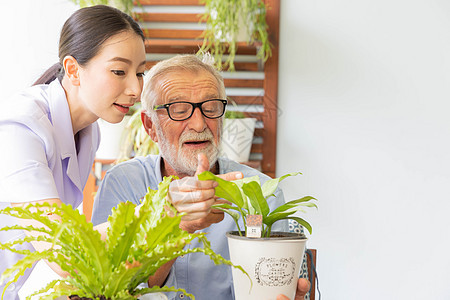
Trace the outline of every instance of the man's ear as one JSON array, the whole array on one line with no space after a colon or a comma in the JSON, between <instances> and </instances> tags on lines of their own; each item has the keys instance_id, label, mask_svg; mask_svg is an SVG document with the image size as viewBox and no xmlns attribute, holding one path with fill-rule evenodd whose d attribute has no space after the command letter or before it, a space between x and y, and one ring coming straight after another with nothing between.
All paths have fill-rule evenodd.
<instances>
[{"instance_id":1,"label":"man's ear","mask_svg":"<svg viewBox=\"0 0 450 300\"><path fill-rule=\"evenodd\" d=\"M80 80L79 73L80 67L78 64L77 60L72 56L66 56L63 61L63 66L65 71L65 75L74 86L79 86L80 84Z\"/></svg>"},{"instance_id":2,"label":"man's ear","mask_svg":"<svg viewBox=\"0 0 450 300\"><path fill-rule=\"evenodd\" d=\"M154 125L150 117L143 111L141 113L141 119L144 127L147 133L154 142L158 142L158 139Z\"/></svg>"}]
</instances>

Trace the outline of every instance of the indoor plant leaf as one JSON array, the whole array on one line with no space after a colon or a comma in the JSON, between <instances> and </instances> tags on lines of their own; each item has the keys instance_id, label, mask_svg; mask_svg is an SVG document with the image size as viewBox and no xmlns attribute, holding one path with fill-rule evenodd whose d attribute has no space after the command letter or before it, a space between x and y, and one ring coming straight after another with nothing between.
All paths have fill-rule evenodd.
<instances>
[{"instance_id":1,"label":"indoor plant leaf","mask_svg":"<svg viewBox=\"0 0 450 300\"><path fill-rule=\"evenodd\" d=\"M137 292L175 290L167 287L157 287L147 290L138 289L139 284L147 281L154 272L165 263L181 255L189 253L202 253L209 256L214 262L232 265L229 261L214 253L204 233L188 233L179 227L182 215L175 211L166 198L170 182L173 177L163 179L158 191L149 190L136 215L137 206L129 202L119 204L111 217L106 241L102 241L100 235L79 211L74 209L69 205L30 204L25 207L10 207L0 210L0 213L20 218L34 220L46 225L45 229L36 228L46 235L28 236L10 243L0 243L0 249L10 249L25 256L14 265L2 273L1 281L8 280L7 286L18 279L35 262L42 258L60 265L61 269L69 273L68 277L51 283L34 294L44 299L68 294L91 298L107 295L111 299L135 299ZM12 249L14 245L30 241L45 241L51 243L51 248L40 252ZM182 249L195 238L200 240L204 248ZM24 230L33 231L33 226L17 226L7 226L1 230ZM56 221L43 216L43 211L58 215L62 221ZM38 211L31 213L30 208Z\"/></svg>"},{"instance_id":2,"label":"indoor plant leaf","mask_svg":"<svg viewBox=\"0 0 450 300\"><path fill-rule=\"evenodd\" d=\"M266 198L274 194L280 182L284 179L291 176L295 176L301 174L300 172L293 172L295 173L290 173L282 176L278 178L271 179L267 181L262 185L262 189L264 197Z\"/></svg>"},{"instance_id":3,"label":"indoor plant leaf","mask_svg":"<svg viewBox=\"0 0 450 300\"><path fill-rule=\"evenodd\" d=\"M253 208L255 208L257 214L259 214L263 216L263 217L267 215L269 213L270 209L265 198L264 197L262 193L261 187L257 182L253 181L251 181L251 182L243 184L242 189L247 197L248 197Z\"/></svg>"},{"instance_id":4,"label":"indoor plant leaf","mask_svg":"<svg viewBox=\"0 0 450 300\"><path fill-rule=\"evenodd\" d=\"M317 209L317 205L313 203L309 202L309 201L313 200L317 200L313 197L309 196L306 196L296 200L292 200L280 206L271 212L271 213L284 212L297 207L303 206L312 207L316 207Z\"/></svg>"},{"instance_id":5,"label":"indoor plant leaf","mask_svg":"<svg viewBox=\"0 0 450 300\"><path fill-rule=\"evenodd\" d=\"M235 204L239 207L242 207L244 203L242 198L242 194L240 190L234 182L224 180L219 177L208 171L205 171L198 175L198 180L214 180L220 184L216 187L216 196L222 198L231 202Z\"/></svg>"}]
</instances>

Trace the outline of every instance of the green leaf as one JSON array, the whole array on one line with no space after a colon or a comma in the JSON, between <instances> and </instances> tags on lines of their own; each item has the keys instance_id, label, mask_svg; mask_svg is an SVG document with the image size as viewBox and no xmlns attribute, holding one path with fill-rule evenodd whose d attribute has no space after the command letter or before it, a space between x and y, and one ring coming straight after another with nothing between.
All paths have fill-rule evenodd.
<instances>
[{"instance_id":1,"label":"green leaf","mask_svg":"<svg viewBox=\"0 0 450 300\"><path fill-rule=\"evenodd\" d=\"M107 284L106 285L103 294L106 298L110 298L117 294L121 291L128 290L128 286L132 280L136 273L136 269L139 268L139 262L135 261L134 262L122 261L114 270L114 272L112 272Z\"/></svg>"},{"instance_id":2,"label":"green leaf","mask_svg":"<svg viewBox=\"0 0 450 300\"><path fill-rule=\"evenodd\" d=\"M233 182L227 181L219 177L208 171L206 171L198 175L198 180L213 180L220 184L215 188L216 192L216 196L220 197L233 203L239 207L242 207L244 203L243 201L241 192L237 185Z\"/></svg>"},{"instance_id":3,"label":"green leaf","mask_svg":"<svg viewBox=\"0 0 450 300\"><path fill-rule=\"evenodd\" d=\"M54 280L49 283L43 288L33 293L25 298L28 300L32 299L36 296L40 296L39 299L42 300L52 300L58 298L56 297L79 294L78 293L76 288L70 285L68 285L62 280ZM53 290L50 294L46 294L49 290ZM45 294L46 295L42 295L40 294Z\"/></svg>"},{"instance_id":4,"label":"green leaf","mask_svg":"<svg viewBox=\"0 0 450 300\"><path fill-rule=\"evenodd\" d=\"M312 234L312 227L308 222L301 218L297 217L289 217L286 219L291 219L296 221L305 228L307 229L310 234Z\"/></svg>"},{"instance_id":5,"label":"green leaf","mask_svg":"<svg viewBox=\"0 0 450 300\"><path fill-rule=\"evenodd\" d=\"M273 211L271 212L273 213L284 212L301 206L312 207L318 207L313 203L307 203L312 200L317 200L313 197L309 196L305 196L305 197L296 200L292 200L280 206Z\"/></svg>"},{"instance_id":6,"label":"green leaf","mask_svg":"<svg viewBox=\"0 0 450 300\"><path fill-rule=\"evenodd\" d=\"M140 283L146 282L151 275L164 264L183 254L201 252L207 255L216 263L232 264L213 252L203 233L190 234L180 228L182 214L176 212L170 217L164 207L170 207L166 195L172 178L164 178L157 191L149 190L139 210L139 216L135 214L136 205L130 202L120 203L112 213L106 241L102 241L99 234L93 227L92 223L87 223L85 217L68 205L33 204L26 207L10 207L0 211L0 213L24 219L31 219L43 223L45 229L38 229L44 235L30 236L7 243L0 243L0 249L11 250L26 256L1 274L0 280L10 280L8 284L17 281L32 264L42 258L58 264L62 270L68 272L70 276L59 281L54 281L35 294L44 299L50 299L61 295L76 294L81 297L94 298L104 294L112 299L135 299L137 288ZM45 241L53 244L52 248L41 252L12 249L16 245L32 241ZM201 241L204 248L182 249L196 237ZM5 227L1 230L20 230L33 231L33 227L16 225ZM62 221L53 221L43 215L42 209L57 215ZM163 287L163 290L176 289ZM38 210L34 214L30 209Z\"/></svg>"},{"instance_id":7,"label":"green leaf","mask_svg":"<svg viewBox=\"0 0 450 300\"><path fill-rule=\"evenodd\" d=\"M44 251L40 252L31 252L26 256L18 261L11 267L7 269L1 274L0 281L2 284L9 277L13 276L13 279L9 281L6 287L10 284L17 281L24 273L26 270L32 266L34 262L52 255L50 251Z\"/></svg>"},{"instance_id":8,"label":"green leaf","mask_svg":"<svg viewBox=\"0 0 450 300\"><path fill-rule=\"evenodd\" d=\"M107 249L113 253L113 257L121 257L118 253L120 251L125 251L129 248L130 244L124 245L118 245L122 242L123 229L125 225L131 223L135 217L135 209L136 205L130 202L120 202L118 206L112 209L112 214L108 217L109 227L107 233L106 243ZM119 260L120 262L120 258L116 258Z\"/></svg>"},{"instance_id":9,"label":"green leaf","mask_svg":"<svg viewBox=\"0 0 450 300\"><path fill-rule=\"evenodd\" d=\"M265 198L266 198L274 194L280 182L286 178L292 176L296 176L302 173L298 172L293 172L295 173L290 173L280 177L279 178L271 179L265 182L262 186L262 190L264 197Z\"/></svg>"},{"instance_id":10,"label":"green leaf","mask_svg":"<svg viewBox=\"0 0 450 300\"><path fill-rule=\"evenodd\" d=\"M267 216L263 218L263 223L270 227L277 221L285 219L287 219L287 217L296 213L296 211L291 211L289 212L283 212L271 213Z\"/></svg>"},{"instance_id":11,"label":"green leaf","mask_svg":"<svg viewBox=\"0 0 450 300\"><path fill-rule=\"evenodd\" d=\"M252 181L248 183L244 183L242 188L245 194L249 199L252 207L256 210L256 213L262 215L263 217L267 215L270 211L270 209L265 198L264 198L261 190L261 186L256 182Z\"/></svg>"}]
</instances>

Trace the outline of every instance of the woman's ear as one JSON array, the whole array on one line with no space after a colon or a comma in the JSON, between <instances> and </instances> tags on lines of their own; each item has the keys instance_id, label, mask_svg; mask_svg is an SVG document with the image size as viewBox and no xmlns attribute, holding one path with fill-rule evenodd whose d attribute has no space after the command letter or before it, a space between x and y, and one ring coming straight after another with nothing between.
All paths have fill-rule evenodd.
<instances>
[{"instance_id":1,"label":"woman's ear","mask_svg":"<svg viewBox=\"0 0 450 300\"><path fill-rule=\"evenodd\" d=\"M142 123L147 133L154 142L158 142L158 139L154 125L151 119L146 113L147 112L142 111L141 113L141 117Z\"/></svg>"},{"instance_id":2,"label":"woman's ear","mask_svg":"<svg viewBox=\"0 0 450 300\"><path fill-rule=\"evenodd\" d=\"M79 70L80 68L76 59L72 56L66 56L63 61L63 66L65 71L65 75L74 86L79 86L80 84Z\"/></svg>"}]
</instances>

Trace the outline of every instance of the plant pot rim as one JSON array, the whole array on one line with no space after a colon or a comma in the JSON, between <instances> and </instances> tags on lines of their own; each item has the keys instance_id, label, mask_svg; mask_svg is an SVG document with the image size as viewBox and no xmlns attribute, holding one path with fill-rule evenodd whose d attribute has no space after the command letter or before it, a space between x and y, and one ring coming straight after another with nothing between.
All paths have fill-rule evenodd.
<instances>
[{"instance_id":1,"label":"plant pot rim","mask_svg":"<svg viewBox=\"0 0 450 300\"><path fill-rule=\"evenodd\" d=\"M257 241L269 240L273 241L274 240L307 240L307 237L303 234L296 233L292 232L284 232L276 231L271 233L271 235L278 235L276 236L266 237L256 238L252 238L244 236L240 236L238 231L228 231L227 233L226 231L226 236L230 238L244 240L259 240Z\"/></svg>"}]
</instances>

